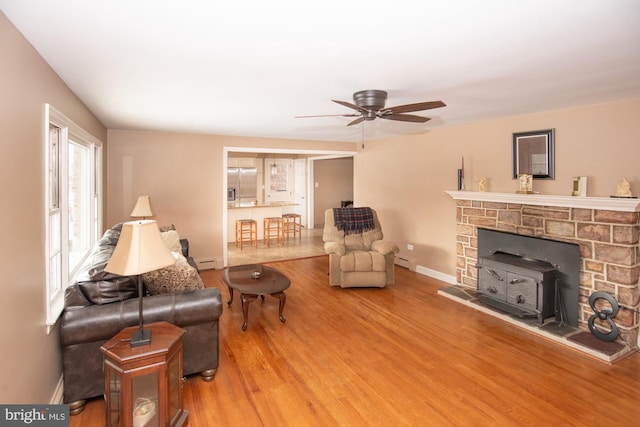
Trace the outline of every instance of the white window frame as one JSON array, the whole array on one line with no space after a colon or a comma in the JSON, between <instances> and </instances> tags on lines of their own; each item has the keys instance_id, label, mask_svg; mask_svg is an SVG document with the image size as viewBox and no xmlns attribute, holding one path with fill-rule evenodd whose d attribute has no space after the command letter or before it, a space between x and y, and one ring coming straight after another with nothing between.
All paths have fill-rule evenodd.
<instances>
[{"instance_id":1,"label":"white window frame","mask_svg":"<svg viewBox=\"0 0 640 427\"><path fill-rule=\"evenodd\" d=\"M103 168L102 164L103 154L103 147L102 143L49 104L45 104L44 142L45 148L45 212L44 216L45 228L46 290L46 321L47 333L50 333L63 310L65 289L74 282L76 272L69 269L69 241L68 160L69 153L68 148L70 140L89 148L90 158L90 187L93 191L90 207L90 217L93 225L89 238L89 249L82 259L84 260L95 243L99 239L102 228L102 215L103 197L102 182ZM50 125L59 128L58 149L52 150L50 138ZM52 191L53 182L51 169L52 165L57 165L57 192ZM52 193L57 193L58 204L52 205ZM58 156L57 161L52 161L54 155Z\"/></svg>"}]
</instances>

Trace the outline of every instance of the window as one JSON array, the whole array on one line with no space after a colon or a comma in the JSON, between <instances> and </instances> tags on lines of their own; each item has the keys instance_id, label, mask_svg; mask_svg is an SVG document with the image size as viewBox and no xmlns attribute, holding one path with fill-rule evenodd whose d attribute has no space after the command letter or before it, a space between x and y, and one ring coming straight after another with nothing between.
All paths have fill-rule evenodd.
<instances>
[{"instance_id":1,"label":"window","mask_svg":"<svg viewBox=\"0 0 640 427\"><path fill-rule=\"evenodd\" d=\"M102 169L102 146L100 142L52 107L47 104L45 118L48 129L45 152L47 169L46 174L47 197L46 228L47 242L45 246L47 254L47 310L46 323L48 327L53 326L62 311L64 303L64 288L73 282L75 275L97 240L101 229L102 205L101 183Z\"/></svg>"},{"instance_id":2,"label":"window","mask_svg":"<svg viewBox=\"0 0 640 427\"><path fill-rule=\"evenodd\" d=\"M78 264L83 260L85 255L92 245L91 232L91 200L93 195L91 186L91 147L85 146L70 139L68 143L68 194L68 210L69 214L68 221L68 236L69 270L73 272L78 268Z\"/></svg>"}]
</instances>

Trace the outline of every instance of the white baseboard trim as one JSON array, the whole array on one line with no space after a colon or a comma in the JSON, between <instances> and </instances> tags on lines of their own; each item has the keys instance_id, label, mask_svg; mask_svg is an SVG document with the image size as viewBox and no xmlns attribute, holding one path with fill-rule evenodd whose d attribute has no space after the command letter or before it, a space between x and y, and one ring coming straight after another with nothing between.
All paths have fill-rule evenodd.
<instances>
[{"instance_id":1,"label":"white baseboard trim","mask_svg":"<svg viewBox=\"0 0 640 427\"><path fill-rule=\"evenodd\" d=\"M62 404L63 402L63 394L64 388L63 377L61 374L61 376L56 387L54 391L54 393L51 399L50 404L54 405L57 404Z\"/></svg>"},{"instance_id":2,"label":"white baseboard trim","mask_svg":"<svg viewBox=\"0 0 640 427\"><path fill-rule=\"evenodd\" d=\"M456 276L449 275L438 271L421 266L417 266L415 271L420 274L442 281L449 284L454 285L457 283Z\"/></svg>"}]
</instances>

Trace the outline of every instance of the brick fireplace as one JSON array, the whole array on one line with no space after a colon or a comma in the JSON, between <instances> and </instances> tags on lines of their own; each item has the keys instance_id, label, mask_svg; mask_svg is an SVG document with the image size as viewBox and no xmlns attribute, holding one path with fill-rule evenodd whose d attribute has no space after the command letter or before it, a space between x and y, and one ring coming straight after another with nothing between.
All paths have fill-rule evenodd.
<instances>
[{"instance_id":1,"label":"brick fireplace","mask_svg":"<svg viewBox=\"0 0 640 427\"><path fill-rule=\"evenodd\" d=\"M639 282L640 274L640 201L633 199L532 195L456 191L448 191L449 195L456 200L457 244L456 280L458 285L476 290L477 282L478 244L478 228L490 229L578 244L580 248L580 260L578 310L578 327L587 329L587 321L593 313L588 302L589 295L597 291L603 291L613 295L620 306L620 311L614 320L626 342L633 346L638 346L640 294Z\"/></svg>"}]
</instances>

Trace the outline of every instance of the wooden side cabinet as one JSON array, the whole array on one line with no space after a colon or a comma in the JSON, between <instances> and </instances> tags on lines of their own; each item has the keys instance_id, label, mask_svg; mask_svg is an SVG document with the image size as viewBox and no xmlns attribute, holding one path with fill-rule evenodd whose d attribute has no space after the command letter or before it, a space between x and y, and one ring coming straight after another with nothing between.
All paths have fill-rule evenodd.
<instances>
[{"instance_id":1,"label":"wooden side cabinet","mask_svg":"<svg viewBox=\"0 0 640 427\"><path fill-rule=\"evenodd\" d=\"M151 329L151 344L134 347L130 346L131 333L139 326L124 329L101 347L104 357L105 391L107 427L148 427L181 426L187 422L188 412L184 410L182 400L183 373L182 344L184 330L165 321L145 325L145 329Z\"/></svg>"}]
</instances>

